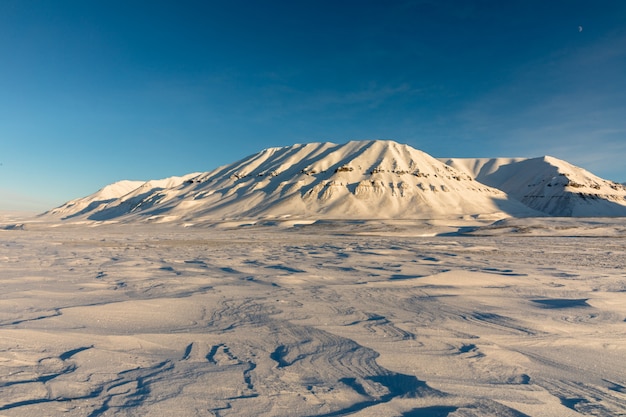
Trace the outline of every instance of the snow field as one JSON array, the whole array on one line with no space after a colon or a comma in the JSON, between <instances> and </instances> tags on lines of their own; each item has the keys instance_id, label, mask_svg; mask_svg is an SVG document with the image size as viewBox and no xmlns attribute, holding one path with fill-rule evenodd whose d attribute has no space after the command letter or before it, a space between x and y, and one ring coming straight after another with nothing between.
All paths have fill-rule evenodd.
<instances>
[{"instance_id":1,"label":"snow field","mask_svg":"<svg viewBox=\"0 0 626 417\"><path fill-rule=\"evenodd\" d=\"M0 230L0 416L133 416L140 415L215 416L416 416L525 416L612 416L626 413L626 321L623 220L597 220L595 224L566 220L557 224L536 220L510 220L503 226L473 230L474 235L419 236L449 230L440 225L395 222L325 223L294 227L252 226L198 229L153 225L111 225L92 228L66 227Z\"/></svg>"}]
</instances>

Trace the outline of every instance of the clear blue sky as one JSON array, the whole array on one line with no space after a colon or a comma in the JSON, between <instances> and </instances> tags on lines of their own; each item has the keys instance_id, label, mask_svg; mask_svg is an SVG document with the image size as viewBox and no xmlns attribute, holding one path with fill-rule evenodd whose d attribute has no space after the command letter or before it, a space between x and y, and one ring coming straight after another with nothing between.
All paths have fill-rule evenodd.
<instances>
[{"instance_id":1,"label":"clear blue sky","mask_svg":"<svg viewBox=\"0 0 626 417\"><path fill-rule=\"evenodd\" d=\"M626 0L484 0L406 0L167 1L1 0L0 13L0 209L48 209L122 179L154 179L213 169L268 147L315 141L344 142L355 139L391 139L407 143L436 157L556 156L614 181L626 180Z\"/></svg>"}]
</instances>

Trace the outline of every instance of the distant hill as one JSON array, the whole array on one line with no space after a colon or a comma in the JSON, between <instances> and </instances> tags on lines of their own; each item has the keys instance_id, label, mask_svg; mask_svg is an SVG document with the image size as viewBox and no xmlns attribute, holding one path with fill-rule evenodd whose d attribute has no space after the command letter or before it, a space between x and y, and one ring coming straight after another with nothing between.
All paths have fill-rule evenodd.
<instances>
[{"instance_id":1,"label":"distant hill","mask_svg":"<svg viewBox=\"0 0 626 417\"><path fill-rule=\"evenodd\" d=\"M553 216L597 217L626 216L626 187L622 184L603 179L581 168L559 159L549 156L535 158L496 158L490 159L474 158L470 159L456 158L443 160L449 165L471 176L478 181L501 190L529 207Z\"/></svg>"},{"instance_id":2,"label":"distant hill","mask_svg":"<svg viewBox=\"0 0 626 417\"><path fill-rule=\"evenodd\" d=\"M145 182L123 181L110 185L92 195L68 202L43 214L44 217L80 221L172 221L192 224L243 219L287 220L293 219L440 219L471 217L492 218L546 216L626 216L626 187L600 178L582 169L551 157L528 159L454 159L438 160L419 150L393 141L374 140L369 141L354 141L339 145L331 143L313 143L266 149L258 153L208 172Z\"/></svg>"},{"instance_id":3,"label":"distant hill","mask_svg":"<svg viewBox=\"0 0 626 417\"><path fill-rule=\"evenodd\" d=\"M162 190L178 186L188 179L199 174L195 173L180 177L172 177L160 180L142 181L133 181L123 180L106 186L95 193L85 197L70 201L45 213L45 215L60 217L64 220L76 217L92 217L97 213L101 214L94 217L113 218L127 214L131 210L137 210L147 197Z\"/></svg>"}]
</instances>

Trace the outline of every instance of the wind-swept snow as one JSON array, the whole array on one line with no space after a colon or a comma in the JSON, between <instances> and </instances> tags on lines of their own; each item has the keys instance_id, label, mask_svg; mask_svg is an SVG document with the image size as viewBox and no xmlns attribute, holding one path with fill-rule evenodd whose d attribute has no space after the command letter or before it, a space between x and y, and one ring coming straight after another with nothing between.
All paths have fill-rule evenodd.
<instances>
[{"instance_id":1,"label":"wind-swept snow","mask_svg":"<svg viewBox=\"0 0 626 417\"><path fill-rule=\"evenodd\" d=\"M10 417L70 416L74 417L159 415L194 416L512 416L616 416L626 414L626 336L624 220L563 220L553 227L552 218L506 220L498 227L478 229L474 236L415 237L423 232L415 221L382 223L342 222L339 227L323 222L301 227L185 228L160 224L101 225L96 229L69 223L53 229L37 223L20 231L0 228L0 415ZM555 237L568 227L568 236L577 236L577 223L587 238Z\"/></svg>"},{"instance_id":2,"label":"wind-swept snow","mask_svg":"<svg viewBox=\"0 0 626 417\"><path fill-rule=\"evenodd\" d=\"M626 332L625 217L600 218L548 217L543 214L620 216L626 189L555 158L515 159L452 159L444 163L410 147L390 141L363 141L344 144L318 143L272 148L209 172L146 182L122 181L33 218L0 213L0 416L92 417L154 415L199 416L404 416L565 417L626 415Z\"/></svg>"}]
</instances>

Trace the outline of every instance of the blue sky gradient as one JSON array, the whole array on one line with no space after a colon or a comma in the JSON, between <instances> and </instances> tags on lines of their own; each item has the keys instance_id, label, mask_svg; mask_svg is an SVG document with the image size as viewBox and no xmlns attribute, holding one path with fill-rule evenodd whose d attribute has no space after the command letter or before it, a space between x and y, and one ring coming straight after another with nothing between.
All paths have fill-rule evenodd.
<instances>
[{"instance_id":1,"label":"blue sky gradient","mask_svg":"<svg viewBox=\"0 0 626 417\"><path fill-rule=\"evenodd\" d=\"M348 0L250 1L137 1L3 0L0 4L0 200L0 210L19 209L43 211L122 179L154 179L213 169L269 147L324 140L340 143L356 139L391 139L408 144L438 157L556 156L611 180L626 182L626 2L602 0L506 1L437 0L389 1Z\"/></svg>"}]
</instances>

